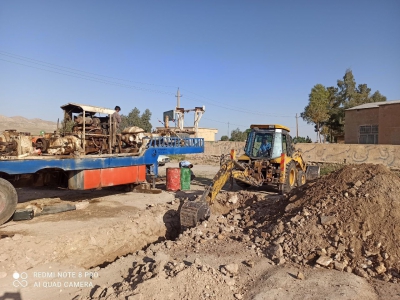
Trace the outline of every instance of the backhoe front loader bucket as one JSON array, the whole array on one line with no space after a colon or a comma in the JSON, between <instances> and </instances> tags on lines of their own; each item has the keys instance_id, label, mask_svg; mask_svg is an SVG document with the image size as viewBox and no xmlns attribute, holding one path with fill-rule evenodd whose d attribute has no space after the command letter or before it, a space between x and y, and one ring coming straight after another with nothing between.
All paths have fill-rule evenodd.
<instances>
[{"instance_id":1,"label":"backhoe front loader bucket","mask_svg":"<svg viewBox=\"0 0 400 300\"><path fill-rule=\"evenodd\" d=\"M318 166L307 166L306 171L306 179L307 181L315 179L319 177L320 177L320 167Z\"/></svg>"}]
</instances>

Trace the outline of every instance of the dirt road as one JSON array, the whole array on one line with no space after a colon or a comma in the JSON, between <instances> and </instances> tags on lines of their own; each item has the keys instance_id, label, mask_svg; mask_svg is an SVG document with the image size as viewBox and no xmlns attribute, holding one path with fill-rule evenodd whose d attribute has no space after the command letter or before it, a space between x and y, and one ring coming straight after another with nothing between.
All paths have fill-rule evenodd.
<instances>
[{"instance_id":1,"label":"dirt road","mask_svg":"<svg viewBox=\"0 0 400 300\"><path fill-rule=\"evenodd\" d=\"M215 214L200 226L179 235L179 217L177 211L184 200L192 200L199 196L218 170L218 166L196 164L193 170L196 176L190 191L166 192L164 180L157 182L157 187L164 190L161 194L143 194L116 189L82 192L45 189L18 189L21 208L29 205L40 208L43 203L79 203L79 210L38 217L30 221L8 222L0 227L0 297L17 299L229 299L400 299L400 288L394 276L385 281L368 276L364 278L351 272L326 268L319 264L309 264L294 260L291 245L284 246L284 242L273 243L279 236L289 237L300 245L301 227L307 228L307 223L297 220L301 226L291 227L292 232L282 228L272 226L276 220L285 220L286 200L272 192L259 189L243 192L234 186L232 191L225 190L218 199L226 209L224 216ZM164 176L166 167L177 167L173 162L160 169L160 175Z\"/></svg>"}]
</instances>

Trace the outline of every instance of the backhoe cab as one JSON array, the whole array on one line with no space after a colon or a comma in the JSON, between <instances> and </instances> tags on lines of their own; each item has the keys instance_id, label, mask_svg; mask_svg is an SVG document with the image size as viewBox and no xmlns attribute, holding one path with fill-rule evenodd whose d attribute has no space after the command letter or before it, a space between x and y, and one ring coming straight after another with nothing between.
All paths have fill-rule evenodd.
<instances>
[{"instance_id":1,"label":"backhoe cab","mask_svg":"<svg viewBox=\"0 0 400 300\"><path fill-rule=\"evenodd\" d=\"M187 202L182 206L180 216L182 228L195 227L198 222L207 218L210 213L210 209L209 205L212 205L218 193L229 179L234 179L238 186L244 189L248 188L252 186L258 187L266 185L277 187L281 194L289 192L296 186L302 186L306 181L319 177L320 170L318 166L307 166L300 152L294 148L290 134L289 128L276 124L274 125L251 125L245 146L245 153L236 160L235 154L232 150L230 157L226 155L221 156L220 169L214 178L212 183L205 191L203 195L199 200Z\"/></svg>"}]
</instances>

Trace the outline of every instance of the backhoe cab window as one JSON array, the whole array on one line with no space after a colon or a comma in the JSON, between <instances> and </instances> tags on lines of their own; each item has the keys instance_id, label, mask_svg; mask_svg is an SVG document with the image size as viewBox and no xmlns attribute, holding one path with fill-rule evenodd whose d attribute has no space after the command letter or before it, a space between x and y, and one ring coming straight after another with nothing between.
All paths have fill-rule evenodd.
<instances>
[{"instance_id":1,"label":"backhoe cab window","mask_svg":"<svg viewBox=\"0 0 400 300\"><path fill-rule=\"evenodd\" d=\"M256 157L270 157L271 155L273 136L274 135L267 133L256 133L254 140L254 143L251 156Z\"/></svg>"}]
</instances>

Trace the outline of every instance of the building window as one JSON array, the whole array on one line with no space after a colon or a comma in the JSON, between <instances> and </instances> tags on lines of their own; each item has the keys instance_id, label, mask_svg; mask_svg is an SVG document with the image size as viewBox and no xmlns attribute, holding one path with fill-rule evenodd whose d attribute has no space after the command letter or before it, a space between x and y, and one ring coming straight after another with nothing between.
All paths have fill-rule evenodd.
<instances>
[{"instance_id":1,"label":"building window","mask_svg":"<svg viewBox=\"0 0 400 300\"><path fill-rule=\"evenodd\" d=\"M359 127L359 144L378 144L378 125L363 125Z\"/></svg>"}]
</instances>

